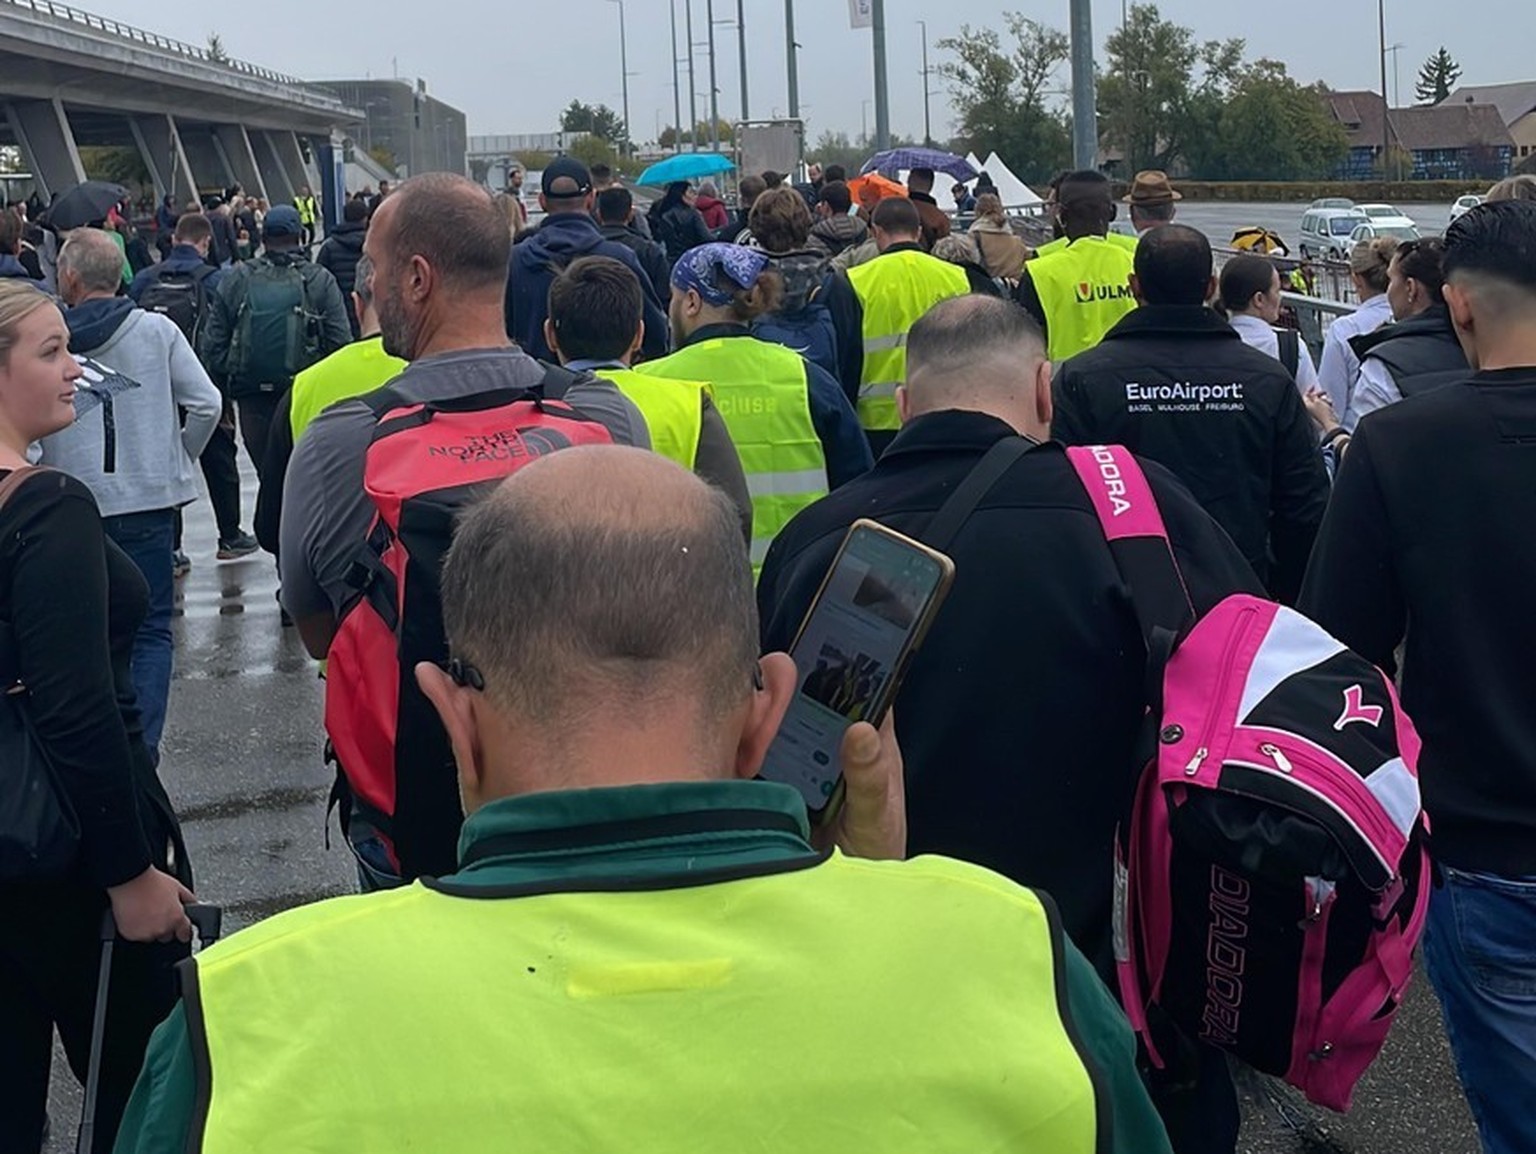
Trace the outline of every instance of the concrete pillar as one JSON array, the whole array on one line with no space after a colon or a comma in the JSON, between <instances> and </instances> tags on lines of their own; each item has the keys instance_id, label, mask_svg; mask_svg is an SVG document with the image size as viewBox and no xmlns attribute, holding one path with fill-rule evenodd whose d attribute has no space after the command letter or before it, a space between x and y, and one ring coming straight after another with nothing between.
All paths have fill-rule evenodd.
<instances>
[{"instance_id":1,"label":"concrete pillar","mask_svg":"<svg viewBox=\"0 0 1536 1154\"><path fill-rule=\"evenodd\" d=\"M311 140L310 158L307 162L298 135L291 131L274 131L269 134L274 150L290 183L295 190L304 185L308 185L317 197L323 197L319 169L314 159L318 146Z\"/></svg>"},{"instance_id":2,"label":"concrete pillar","mask_svg":"<svg viewBox=\"0 0 1536 1154\"><path fill-rule=\"evenodd\" d=\"M157 191L157 201L170 194L179 206L196 196L196 186L174 117L167 115L144 115L129 117L129 125L136 144L149 170Z\"/></svg>"},{"instance_id":3,"label":"concrete pillar","mask_svg":"<svg viewBox=\"0 0 1536 1154\"><path fill-rule=\"evenodd\" d=\"M178 134L196 186L199 190L216 188L221 192L236 179L211 130L206 125L189 125L184 122L178 122Z\"/></svg>"},{"instance_id":4,"label":"concrete pillar","mask_svg":"<svg viewBox=\"0 0 1536 1154\"><path fill-rule=\"evenodd\" d=\"M243 186L248 195L270 200L249 136L242 124L221 124L214 127L214 141L223 152L237 182Z\"/></svg>"},{"instance_id":5,"label":"concrete pillar","mask_svg":"<svg viewBox=\"0 0 1536 1154\"><path fill-rule=\"evenodd\" d=\"M271 203L292 203L298 189L292 182L275 142L273 133L265 130L248 130L258 169L262 172Z\"/></svg>"},{"instance_id":6,"label":"concrete pillar","mask_svg":"<svg viewBox=\"0 0 1536 1154\"><path fill-rule=\"evenodd\" d=\"M86 176L64 107L58 97L50 100L16 100L5 104L5 113L10 129L37 184L40 194L46 199L85 181Z\"/></svg>"}]
</instances>

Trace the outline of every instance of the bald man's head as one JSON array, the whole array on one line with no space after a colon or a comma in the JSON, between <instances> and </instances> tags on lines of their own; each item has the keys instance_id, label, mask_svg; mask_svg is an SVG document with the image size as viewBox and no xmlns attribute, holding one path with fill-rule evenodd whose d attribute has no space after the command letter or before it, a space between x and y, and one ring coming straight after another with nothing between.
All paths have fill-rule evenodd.
<instances>
[{"instance_id":1,"label":"bald man's head","mask_svg":"<svg viewBox=\"0 0 1536 1154\"><path fill-rule=\"evenodd\" d=\"M502 214L488 190L465 177L450 173L429 173L406 180L379 204L369 231L380 230L382 240L396 261L409 261L414 255L426 258L446 287L468 292L504 286L510 254L510 236Z\"/></svg>"},{"instance_id":2,"label":"bald man's head","mask_svg":"<svg viewBox=\"0 0 1536 1154\"><path fill-rule=\"evenodd\" d=\"M1049 370L1044 342L1038 324L1022 309L1010 301L980 294L950 298L932 307L908 333L906 382L901 390L900 405L904 421L938 410L961 409L986 412L1012 423L1018 431L1034 436L1049 428Z\"/></svg>"},{"instance_id":3,"label":"bald man's head","mask_svg":"<svg viewBox=\"0 0 1536 1154\"><path fill-rule=\"evenodd\" d=\"M734 506L723 494L659 455L626 447L565 449L520 469L463 519L446 562L442 582L444 621L452 652L480 670L492 706L527 725L560 726L584 717L600 726L604 711L647 710L662 702L693 702L701 726L715 723L748 700L758 651L758 627L751 571Z\"/></svg>"}]
</instances>

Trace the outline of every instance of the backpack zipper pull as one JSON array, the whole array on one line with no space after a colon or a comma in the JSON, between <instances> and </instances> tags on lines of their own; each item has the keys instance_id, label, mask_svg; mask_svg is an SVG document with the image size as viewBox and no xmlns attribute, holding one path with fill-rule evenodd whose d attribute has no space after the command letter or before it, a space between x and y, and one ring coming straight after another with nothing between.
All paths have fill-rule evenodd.
<instances>
[{"instance_id":1,"label":"backpack zipper pull","mask_svg":"<svg viewBox=\"0 0 1536 1154\"><path fill-rule=\"evenodd\" d=\"M1293 771L1293 765L1283 751L1273 744L1267 742L1260 747L1261 752L1272 759L1279 770L1290 775Z\"/></svg>"},{"instance_id":2,"label":"backpack zipper pull","mask_svg":"<svg viewBox=\"0 0 1536 1154\"><path fill-rule=\"evenodd\" d=\"M1195 752L1193 756L1186 766L1185 771L1186 775L1193 776L1197 774L1203 762L1209 755L1209 750L1205 747L1200 747Z\"/></svg>"}]
</instances>

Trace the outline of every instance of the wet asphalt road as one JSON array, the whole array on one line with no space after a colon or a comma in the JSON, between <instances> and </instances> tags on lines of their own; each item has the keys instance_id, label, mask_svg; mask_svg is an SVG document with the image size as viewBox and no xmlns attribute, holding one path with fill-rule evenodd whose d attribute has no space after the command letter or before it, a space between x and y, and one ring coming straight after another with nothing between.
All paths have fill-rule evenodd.
<instances>
[{"instance_id":1,"label":"wet asphalt road","mask_svg":"<svg viewBox=\"0 0 1536 1154\"><path fill-rule=\"evenodd\" d=\"M205 500L187 510L185 546L194 568L178 585L177 662L160 771L183 821L201 898L224 906L226 933L292 906L352 890L351 857L334 835L329 851L324 844L325 804L331 778L321 759L321 685L294 629L282 627L275 598L276 576L271 559L262 553L237 562L215 562L214 526ZM1275 1089L1289 1108L1280 1107L1256 1085L1246 1088L1242 1154L1478 1154L1475 1134L1450 1069L1436 1003L1424 981L1417 981L1385 1052L1359 1088L1353 1113L1342 1118L1309 1106L1281 1086ZM46 1154L71 1152L82 1096L60 1055L56 1057L51 1110L55 1133ZM247 526L255 495L255 479L243 457Z\"/></svg>"}]
</instances>

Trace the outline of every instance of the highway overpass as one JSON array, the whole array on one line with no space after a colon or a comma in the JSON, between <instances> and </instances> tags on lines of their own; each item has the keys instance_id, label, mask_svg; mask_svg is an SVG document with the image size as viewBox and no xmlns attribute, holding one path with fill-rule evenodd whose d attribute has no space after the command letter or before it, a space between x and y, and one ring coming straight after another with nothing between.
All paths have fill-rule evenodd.
<instances>
[{"instance_id":1,"label":"highway overpass","mask_svg":"<svg viewBox=\"0 0 1536 1154\"><path fill-rule=\"evenodd\" d=\"M137 147L159 195L185 200L199 191L240 183L249 192L276 202L290 200L301 184L321 192L329 207L338 203L342 136L352 134L365 116L334 95L295 78L240 61L216 59L206 50L47 0L0 0L0 143L18 146L45 199L87 178L78 152L81 144Z\"/></svg>"}]
</instances>

